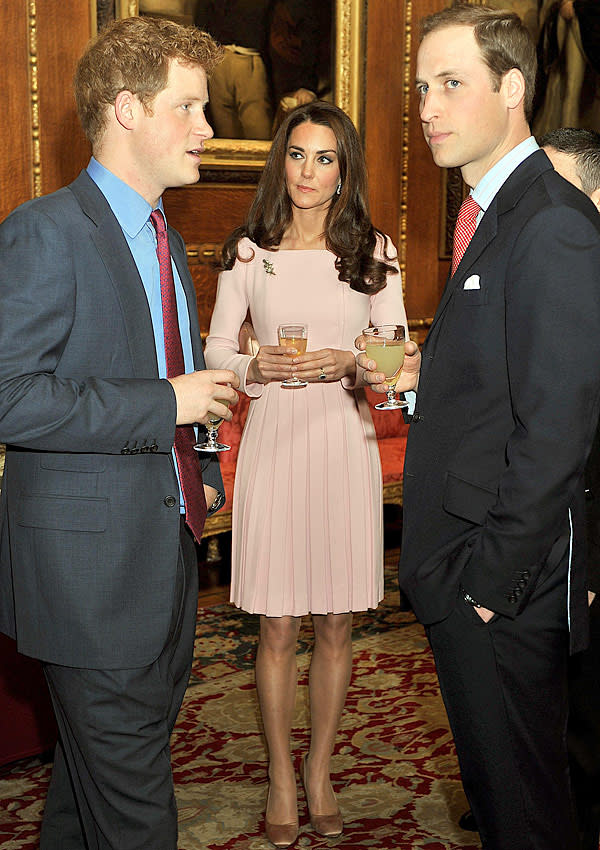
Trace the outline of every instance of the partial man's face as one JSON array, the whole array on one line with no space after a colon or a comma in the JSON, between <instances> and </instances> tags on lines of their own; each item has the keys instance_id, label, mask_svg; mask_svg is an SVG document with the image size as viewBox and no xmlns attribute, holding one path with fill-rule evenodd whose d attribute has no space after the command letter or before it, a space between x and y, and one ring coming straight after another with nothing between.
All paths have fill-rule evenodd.
<instances>
[{"instance_id":1,"label":"partial man's face","mask_svg":"<svg viewBox=\"0 0 600 850\"><path fill-rule=\"evenodd\" d=\"M563 177L583 192L583 188L581 180L577 173L577 165L574 157L566 153L559 151L552 147L546 146L543 149L547 155L556 171Z\"/></svg>"},{"instance_id":2,"label":"partial man's face","mask_svg":"<svg viewBox=\"0 0 600 850\"><path fill-rule=\"evenodd\" d=\"M173 60L170 64L166 87L156 96L148 111L138 111L133 144L140 172L139 176L145 187L143 194L150 203L159 198L166 188L194 184L199 180L199 167L205 141L213 136L213 131L206 119L204 111L208 101L207 77L204 69L199 66L189 66Z\"/></svg>"},{"instance_id":3,"label":"partial man's face","mask_svg":"<svg viewBox=\"0 0 600 850\"><path fill-rule=\"evenodd\" d=\"M490 71L483 60L472 28L468 26L449 26L432 32L425 36L418 51L416 82L423 133L437 165L444 167L460 167L464 178L469 186L474 187L485 174L514 145L509 138L510 128L504 81L499 92L493 91L493 82Z\"/></svg>"}]
</instances>

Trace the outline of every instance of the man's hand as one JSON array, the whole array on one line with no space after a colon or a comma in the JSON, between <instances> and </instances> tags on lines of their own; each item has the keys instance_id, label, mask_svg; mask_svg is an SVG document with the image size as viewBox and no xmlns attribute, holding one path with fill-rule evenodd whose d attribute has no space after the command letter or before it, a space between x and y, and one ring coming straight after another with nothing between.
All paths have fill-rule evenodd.
<instances>
[{"instance_id":1,"label":"man's hand","mask_svg":"<svg viewBox=\"0 0 600 850\"><path fill-rule=\"evenodd\" d=\"M421 362L421 354L416 343L410 340L405 343L405 357L401 372L396 384L396 392L402 392L416 390L418 386ZM368 359L365 353L361 353L357 358L358 365L366 370L364 378L374 391L385 394L389 388L385 381L385 376L381 371L376 371L377 367L375 361ZM362 334L355 341L355 347L364 352L366 340Z\"/></svg>"},{"instance_id":2,"label":"man's hand","mask_svg":"<svg viewBox=\"0 0 600 850\"><path fill-rule=\"evenodd\" d=\"M227 402L229 406L234 406L238 400L238 395L233 387L239 387L239 379L233 371L227 370L202 370L168 379L172 386L176 396L177 410L176 425L206 424L210 415L228 420L232 419L232 414L228 407L222 401Z\"/></svg>"},{"instance_id":3,"label":"man's hand","mask_svg":"<svg viewBox=\"0 0 600 850\"><path fill-rule=\"evenodd\" d=\"M207 508L209 511L215 500L218 493L217 489L209 485L203 484L204 491Z\"/></svg>"}]
</instances>

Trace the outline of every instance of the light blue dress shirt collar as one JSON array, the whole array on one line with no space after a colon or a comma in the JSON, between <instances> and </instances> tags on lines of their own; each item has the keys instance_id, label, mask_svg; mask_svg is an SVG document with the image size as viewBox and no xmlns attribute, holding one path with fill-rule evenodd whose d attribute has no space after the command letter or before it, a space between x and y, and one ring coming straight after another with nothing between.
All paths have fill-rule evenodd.
<instances>
[{"instance_id":1,"label":"light blue dress shirt collar","mask_svg":"<svg viewBox=\"0 0 600 850\"><path fill-rule=\"evenodd\" d=\"M534 152L540 148L534 137L530 136L506 154L484 175L476 186L471 192L472 197L480 205L482 212L478 215L477 224L502 186L517 167Z\"/></svg>"},{"instance_id":2,"label":"light blue dress shirt collar","mask_svg":"<svg viewBox=\"0 0 600 850\"><path fill-rule=\"evenodd\" d=\"M135 239L147 222L153 208L143 197L130 186L115 175L92 156L86 171L104 195L121 227L130 239ZM161 198L157 208L164 212Z\"/></svg>"}]
</instances>

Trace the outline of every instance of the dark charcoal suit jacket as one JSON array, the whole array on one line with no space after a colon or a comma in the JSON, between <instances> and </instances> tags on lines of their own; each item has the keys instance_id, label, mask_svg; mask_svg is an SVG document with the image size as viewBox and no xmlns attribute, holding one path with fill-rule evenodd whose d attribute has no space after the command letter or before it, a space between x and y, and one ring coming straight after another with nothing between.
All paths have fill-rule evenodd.
<instances>
[{"instance_id":1,"label":"dark charcoal suit jacket","mask_svg":"<svg viewBox=\"0 0 600 850\"><path fill-rule=\"evenodd\" d=\"M400 581L421 621L431 623L445 618L454 606L460 584L485 607L513 618L525 607L534 587L563 558L571 525L576 529L571 574L571 646L576 649L586 641L585 553L579 546L583 524L583 470L598 420L600 380L600 216L586 197L555 173L545 154L539 150L526 159L511 175L486 211L455 275L448 282L424 347L417 403L408 439L404 476L404 507Z\"/></svg>"},{"instance_id":2,"label":"dark charcoal suit jacket","mask_svg":"<svg viewBox=\"0 0 600 850\"><path fill-rule=\"evenodd\" d=\"M8 443L1 506L0 587L0 630L16 638L20 652L57 664L93 668L139 667L153 662L164 646L170 623L179 547L179 493L171 452L175 433L176 401L169 381L159 380L151 318L143 285L120 227L104 197L85 171L69 187L21 206L0 225L0 294L0 441ZM204 369L195 297L180 235L170 230L171 250L187 295L195 366ZM205 483L223 490L217 461L200 459ZM124 455L133 446L142 451Z\"/></svg>"}]
</instances>

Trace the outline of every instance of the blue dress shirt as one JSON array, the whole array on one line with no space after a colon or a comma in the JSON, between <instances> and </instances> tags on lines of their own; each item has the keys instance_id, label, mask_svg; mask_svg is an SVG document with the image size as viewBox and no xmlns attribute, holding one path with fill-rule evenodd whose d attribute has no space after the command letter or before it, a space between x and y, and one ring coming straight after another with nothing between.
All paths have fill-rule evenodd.
<instances>
[{"instance_id":1,"label":"blue dress shirt","mask_svg":"<svg viewBox=\"0 0 600 850\"><path fill-rule=\"evenodd\" d=\"M92 157L86 171L105 197L122 230L138 270L148 302L154 335L159 378L167 378L165 353L159 265L156 251L157 247L156 233L149 217L153 210L149 203L133 189ZM175 263L172 261L181 339L186 373L194 372L189 316L186 297ZM180 508L185 511L180 487ZM161 199L157 207L164 213Z\"/></svg>"}]
</instances>

